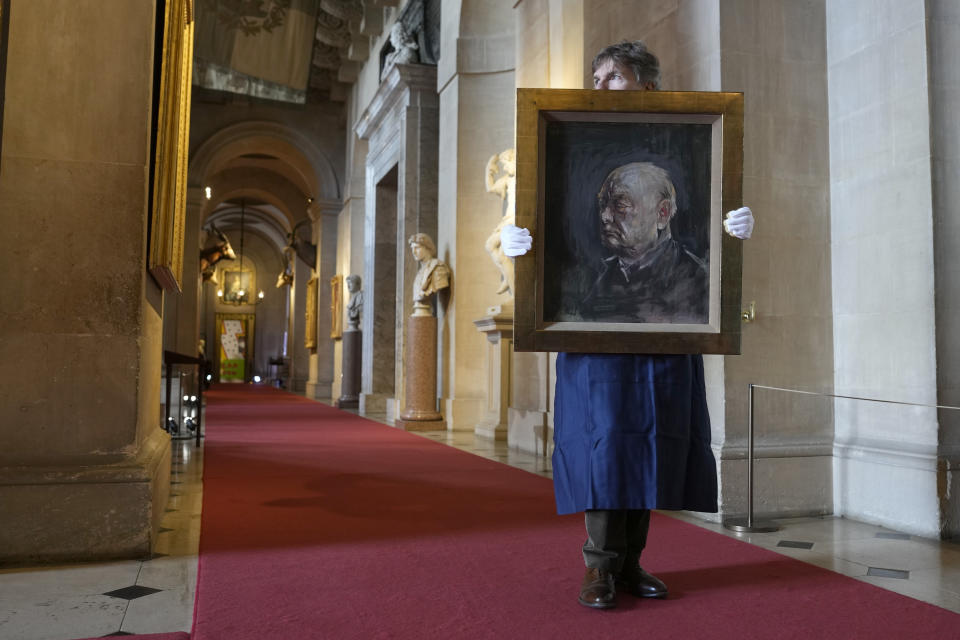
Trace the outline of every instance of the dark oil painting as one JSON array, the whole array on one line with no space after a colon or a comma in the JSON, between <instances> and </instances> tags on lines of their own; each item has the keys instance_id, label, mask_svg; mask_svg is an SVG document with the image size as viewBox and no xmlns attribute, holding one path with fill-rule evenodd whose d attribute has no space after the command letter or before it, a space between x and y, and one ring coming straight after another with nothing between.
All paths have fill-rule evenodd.
<instances>
[{"instance_id":1,"label":"dark oil painting","mask_svg":"<svg viewBox=\"0 0 960 640\"><path fill-rule=\"evenodd\" d=\"M711 123L644 122L593 122L564 120L547 122L545 131L543 320L549 322L649 323L654 324L708 324L710 300L711 164Z\"/></svg>"}]
</instances>

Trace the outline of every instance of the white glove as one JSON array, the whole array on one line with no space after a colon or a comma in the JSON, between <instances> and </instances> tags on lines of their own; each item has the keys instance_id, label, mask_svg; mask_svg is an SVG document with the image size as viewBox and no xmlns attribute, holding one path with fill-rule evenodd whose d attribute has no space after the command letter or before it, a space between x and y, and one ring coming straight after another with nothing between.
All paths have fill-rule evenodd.
<instances>
[{"instance_id":1,"label":"white glove","mask_svg":"<svg viewBox=\"0 0 960 640\"><path fill-rule=\"evenodd\" d=\"M511 224L505 224L501 230L500 238L501 242L501 248L506 256L513 257L523 255L529 251L532 246L532 238L529 232L526 228L520 228Z\"/></svg>"},{"instance_id":2,"label":"white glove","mask_svg":"<svg viewBox=\"0 0 960 640\"><path fill-rule=\"evenodd\" d=\"M743 240L747 239L751 237L755 222L751 209L748 207L743 207L726 213L726 218L723 222L724 228L728 234L736 238Z\"/></svg>"}]
</instances>

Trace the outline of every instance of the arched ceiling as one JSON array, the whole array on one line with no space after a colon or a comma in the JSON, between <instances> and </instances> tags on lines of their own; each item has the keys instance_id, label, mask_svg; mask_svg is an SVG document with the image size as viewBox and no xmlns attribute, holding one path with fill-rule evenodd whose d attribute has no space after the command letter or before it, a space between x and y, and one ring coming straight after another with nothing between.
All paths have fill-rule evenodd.
<instances>
[{"instance_id":1,"label":"arched ceiling","mask_svg":"<svg viewBox=\"0 0 960 640\"><path fill-rule=\"evenodd\" d=\"M309 219L307 211L310 203L316 201L340 203L339 181L330 162L305 136L290 128L274 122L248 121L226 127L211 136L198 147L189 162L190 184L209 188L211 196L204 205L201 216L201 227L212 221L235 243L237 233L228 233L239 229L239 203L243 201L255 206L248 207L245 212L245 229L253 225L275 244L278 252L287 244L287 236L299 221Z\"/></svg>"},{"instance_id":2,"label":"arched ceiling","mask_svg":"<svg viewBox=\"0 0 960 640\"><path fill-rule=\"evenodd\" d=\"M309 196L300 188L285 176L270 169L253 166L245 166L241 164L221 171L211 176L205 185L211 188L211 198L204 209L205 215L217 207L223 202L230 200L236 201L244 197L269 203L282 213L288 231L299 220L305 216Z\"/></svg>"},{"instance_id":3,"label":"arched ceiling","mask_svg":"<svg viewBox=\"0 0 960 640\"><path fill-rule=\"evenodd\" d=\"M240 252L240 232L242 218L244 235L254 233L267 239L279 255L280 249L286 245L288 232L286 215L270 203L259 201L251 194L248 198L244 196L221 204L207 216L204 226L208 227L211 223L228 236L235 251ZM241 207L240 200L244 201Z\"/></svg>"},{"instance_id":4,"label":"arched ceiling","mask_svg":"<svg viewBox=\"0 0 960 640\"><path fill-rule=\"evenodd\" d=\"M237 164L258 164L282 175L301 190L304 196L327 200L338 200L342 197L340 182L332 162L307 136L283 124L267 121L246 121L223 128L210 136L192 153L189 163L190 184L200 187L206 186L213 176L223 170Z\"/></svg>"}]
</instances>

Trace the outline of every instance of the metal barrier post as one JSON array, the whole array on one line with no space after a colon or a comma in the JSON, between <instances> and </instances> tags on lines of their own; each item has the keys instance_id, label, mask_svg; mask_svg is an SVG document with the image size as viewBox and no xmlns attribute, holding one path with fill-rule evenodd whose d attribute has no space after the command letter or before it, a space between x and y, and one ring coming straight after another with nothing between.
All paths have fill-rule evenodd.
<instances>
[{"instance_id":1,"label":"metal barrier post","mask_svg":"<svg viewBox=\"0 0 960 640\"><path fill-rule=\"evenodd\" d=\"M197 385L196 396L197 394L197 409L196 432L196 439L195 446L199 447L201 443L202 431L203 397L204 373L203 366L198 366Z\"/></svg>"},{"instance_id":2,"label":"metal barrier post","mask_svg":"<svg viewBox=\"0 0 960 640\"><path fill-rule=\"evenodd\" d=\"M170 409L171 393L171 385L172 365L170 362L166 362L165 368L166 372L165 415L162 427L164 430L169 432Z\"/></svg>"},{"instance_id":3,"label":"metal barrier post","mask_svg":"<svg viewBox=\"0 0 960 640\"><path fill-rule=\"evenodd\" d=\"M749 407L748 411L747 458L747 518L732 518L724 521L724 527L737 532L760 533L778 531L780 526L771 521L754 521L753 514L753 492L754 476L753 471L754 457L754 384L748 384L748 395Z\"/></svg>"}]
</instances>

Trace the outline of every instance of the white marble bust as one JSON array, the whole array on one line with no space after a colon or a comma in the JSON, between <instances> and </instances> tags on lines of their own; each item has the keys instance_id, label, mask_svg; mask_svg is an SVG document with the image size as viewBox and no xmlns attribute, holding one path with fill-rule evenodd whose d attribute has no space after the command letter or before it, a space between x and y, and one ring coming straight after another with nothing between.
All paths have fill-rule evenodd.
<instances>
[{"instance_id":1,"label":"white marble bust","mask_svg":"<svg viewBox=\"0 0 960 640\"><path fill-rule=\"evenodd\" d=\"M381 73L381 80L385 77L391 68L397 64L407 64L419 62L418 45L413 35L409 33L403 23L398 21L392 27L390 33L390 42L393 48L391 52L386 55L383 69Z\"/></svg>"},{"instance_id":2,"label":"white marble bust","mask_svg":"<svg viewBox=\"0 0 960 640\"><path fill-rule=\"evenodd\" d=\"M347 306L347 315L348 325L345 331L358 331L363 305L363 295L361 289L361 279L359 275L354 274L347 276L346 281L347 288L350 294Z\"/></svg>"},{"instance_id":3,"label":"white marble bust","mask_svg":"<svg viewBox=\"0 0 960 640\"><path fill-rule=\"evenodd\" d=\"M434 293L449 286L450 271L448 265L436 258L436 247L429 235L422 233L411 235L408 241L414 257L420 265L414 281L412 293L414 304L413 316L433 316L432 310L429 305L429 299Z\"/></svg>"}]
</instances>

